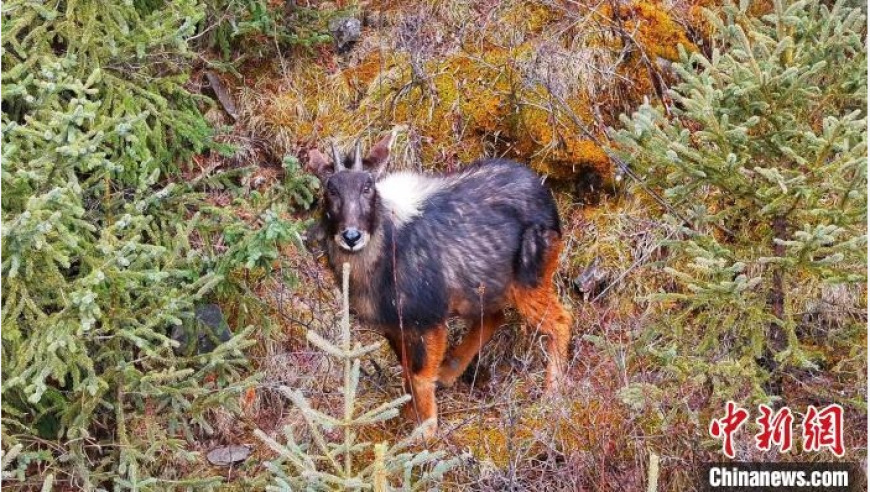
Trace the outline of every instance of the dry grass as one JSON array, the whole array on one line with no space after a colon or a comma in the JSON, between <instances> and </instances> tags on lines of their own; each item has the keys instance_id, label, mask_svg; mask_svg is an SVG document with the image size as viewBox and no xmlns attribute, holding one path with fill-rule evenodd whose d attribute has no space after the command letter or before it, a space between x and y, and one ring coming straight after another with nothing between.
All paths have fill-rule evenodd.
<instances>
[{"instance_id":1,"label":"dry grass","mask_svg":"<svg viewBox=\"0 0 870 492\"><path fill-rule=\"evenodd\" d=\"M649 440L640 423L617 397L636 369L625 365L633 338L644 318L639 306L618 289L597 304L588 304L573 289L571 280L594 255L605 258L600 268L617 271L628 266L656 243L646 236L657 234L639 202L624 204L624 213L613 213L609 202L597 210L574 207L569 194L559 194L568 243L557 280L564 300L572 307L576 317L567 389L559 396L544 398L541 394L544 371L542 339L512 313L474 365L473 377L438 393L441 426L438 445L456 455L469 450L472 458L453 474L445 489L520 490L542 486L555 490L633 490L642 486ZM287 424L300 429L301 415L273 389L280 383L303 389L318 408L334 408L341 403L337 368L329 366L328 359L304 343L301 329L314 329L328 337L335 337L338 294L321 261L304 252L289 250L285 253L300 284L294 291L273 279L282 277L280 271L253 284L279 328L263 340L253 357L263 377L240 419L232 419L229 414L216 416L216 438L202 443L203 451L222 443L246 443L256 447L252 463L274 457L250 435L255 427L276 435ZM394 355L385 347L364 368L360 406L368 409L401 394L400 371ZM398 420L368 429L363 437L373 441L392 441L411 430L410 424ZM356 324L353 336L365 343L381 339L379 335ZM259 479L260 467L252 464L237 477L242 482ZM648 285L640 268L625 289ZM452 339L459 339L464 328L456 324ZM604 341L593 342L586 338L589 334Z\"/></svg>"},{"instance_id":2,"label":"dry grass","mask_svg":"<svg viewBox=\"0 0 870 492\"><path fill-rule=\"evenodd\" d=\"M647 325L655 320L656 310L643 297L668 286L655 261L657 248L669 229L649 219L648 202L635 196L606 199L596 208L576 207L568 193L559 194L568 243L557 280L564 301L570 306L575 316L568 384L562 395L545 399L541 394L544 372L542 339L513 314L482 352L471 376L438 393L440 425L436 446L455 456L468 451L472 457L443 484L446 490L637 490L644 488L650 452L661 456L660 491L693 489L695 465L718 459L718 444L706 437L706 426L718 406L689 382L665 399L662 407L637 407L624 402L621 392L629 383L648 382L652 392L661 377L659 366L638 351ZM204 451L217 444L244 443L255 446L255 454L231 481L241 488L261 485L264 477L260 463L275 456L250 434L256 427L276 436L288 424L303 433L302 415L274 390L279 383L302 389L319 409L336 411L342 403L338 367L331 367L327 358L304 342L303 330L312 328L327 337L336 338L339 293L321 261L306 252L287 249L286 257L299 282L294 290L271 277L264 277L255 287L279 328L263 338L253 357L262 377L241 418L218 416L216 437L201 444ZM813 402L826 391L850 394L858 403L864 399L862 387L841 381L863 381L863 377L849 359L861 361L860 348L853 348L838 372L798 375L787 383L787 398L794 409ZM371 408L402 394L399 363L386 345L363 366L359 407ZM627 270L617 285L593 303L576 290L572 281L596 257L609 282ZM411 431L411 424L398 419L366 429L362 439L392 442ZM780 459L753 449L748 432L738 441L738 452L749 459ZM654 415L687 400L696 412L696 419ZM864 417L853 407L847 417L846 436L862 437ZM353 326L354 338L364 343L381 340L380 335L359 325ZM866 442L851 442L852 459L862 460ZM452 340L459 339L464 328L456 321ZM666 435L659 430L665 417L670 418ZM296 436L304 443L305 433Z\"/></svg>"},{"instance_id":3,"label":"dry grass","mask_svg":"<svg viewBox=\"0 0 870 492\"><path fill-rule=\"evenodd\" d=\"M484 155L504 155L524 160L537 170L565 180L591 171L609 180L611 167L601 148L578 131L573 122L557 105L552 94L565 101L599 139L605 126L655 92L652 87L668 78L667 69L659 65L675 58L677 43L692 47L681 26L692 15L690 8L678 4L653 7L644 3L632 4L615 13L608 2L449 2L427 2L410 8L399 2L374 2L363 7L363 15L381 27L368 26L353 52L342 57L327 53L280 64L239 90L241 125L270 143L274 154L295 153L330 138L344 145L361 136L370 139L397 126L403 129L394 163L397 167L450 169Z\"/></svg>"}]
</instances>

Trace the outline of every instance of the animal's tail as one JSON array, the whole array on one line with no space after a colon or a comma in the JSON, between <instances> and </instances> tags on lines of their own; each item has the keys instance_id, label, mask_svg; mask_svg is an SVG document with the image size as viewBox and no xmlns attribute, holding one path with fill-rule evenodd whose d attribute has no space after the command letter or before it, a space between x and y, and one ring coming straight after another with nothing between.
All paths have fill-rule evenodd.
<instances>
[{"instance_id":1,"label":"animal's tail","mask_svg":"<svg viewBox=\"0 0 870 492\"><path fill-rule=\"evenodd\" d=\"M548 253L551 248L557 247L561 235L559 231L547 228L538 224L528 226L523 232L518 254L515 260L516 283L523 287L530 288L538 287L542 281L549 281L542 278L545 273Z\"/></svg>"}]
</instances>

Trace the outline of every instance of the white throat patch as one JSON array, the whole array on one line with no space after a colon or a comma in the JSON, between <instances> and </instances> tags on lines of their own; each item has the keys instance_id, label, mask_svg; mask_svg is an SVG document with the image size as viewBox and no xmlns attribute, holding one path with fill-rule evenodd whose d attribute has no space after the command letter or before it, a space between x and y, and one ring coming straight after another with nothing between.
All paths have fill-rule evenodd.
<instances>
[{"instance_id":1,"label":"white throat patch","mask_svg":"<svg viewBox=\"0 0 870 492\"><path fill-rule=\"evenodd\" d=\"M423 205L427 198L441 190L447 184L444 178L427 176L409 171L401 171L388 175L376 184L379 195L384 205L397 227L405 224L421 214Z\"/></svg>"}]
</instances>

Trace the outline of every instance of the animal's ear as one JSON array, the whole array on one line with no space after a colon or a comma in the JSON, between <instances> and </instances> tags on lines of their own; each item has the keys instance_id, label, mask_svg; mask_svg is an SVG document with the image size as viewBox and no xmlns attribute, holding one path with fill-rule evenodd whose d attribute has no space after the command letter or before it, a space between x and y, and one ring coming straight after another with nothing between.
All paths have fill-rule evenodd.
<instances>
[{"instance_id":1,"label":"animal's ear","mask_svg":"<svg viewBox=\"0 0 870 492\"><path fill-rule=\"evenodd\" d=\"M392 144L395 138L395 131L393 131L376 143L369 151L368 155L365 160L369 166L368 170L378 178L384 174L389 158Z\"/></svg>"},{"instance_id":2,"label":"animal's ear","mask_svg":"<svg viewBox=\"0 0 870 492\"><path fill-rule=\"evenodd\" d=\"M307 169L323 181L334 172L334 165L326 156L316 149L311 149L308 154L308 164Z\"/></svg>"}]
</instances>

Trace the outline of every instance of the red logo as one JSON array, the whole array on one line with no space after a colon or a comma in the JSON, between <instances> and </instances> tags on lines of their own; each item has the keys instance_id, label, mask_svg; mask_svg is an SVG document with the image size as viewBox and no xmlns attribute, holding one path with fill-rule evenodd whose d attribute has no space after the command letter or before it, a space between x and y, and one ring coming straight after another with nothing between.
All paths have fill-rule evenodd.
<instances>
[{"instance_id":1,"label":"red logo","mask_svg":"<svg viewBox=\"0 0 870 492\"><path fill-rule=\"evenodd\" d=\"M815 406L809 405L803 423L803 437L804 449L808 451L820 451L825 446L838 457L844 455L844 448L842 432L843 428L843 409L840 405L832 404L818 411Z\"/></svg>"},{"instance_id":2,"label":"red logo","mask_svg":"<svg viewBox=\"0 0 870 492\"><path fill-rule=\"evenodd\" d=\"M843 438L843 408L837 404L831 404L820 410L811 405L807 408L802 425L803 447L804 451L817 452L826 448L840 458L846 453ZM755 445L758 450L767 451L776 446L782 454L792 449L794 416L790 408L784 407L775 412L769 406L762 404L757 407L760 414L756 420L759 430L755 435ZM745 423L749 416L749 412L728 400L724 417L712 420L709 427L710 434L713 438L722 440L722 452L729 458L735 458L734 435Z\"/></svg>"},{"instance_id":3,"label":"red logo","mask_svg":"<svg viewBox=\"0 0 870 492\"><path fill-rule=\"evenodd\" d=\"M723 451L726 456L733 459L735 455L733 443L733 434L745 423L749 416L749 412L746 410L737 406L733 401L728 401L726 405L726 416L720 419L714 419L711 423L709 429L711 436L717 439L723 438Z\"/></svg>"},{"instance_id":4,"label":"red logo","mask_svg":"<svg viewBox=\"0 0 870 492\"><path fill-rule=\"evenodd\" d=\"M790 450L792 446L792 426L794 419L791 411L787 406L780 409L774 414L773 409L763 404L758 406L761 414L756 421L760 428L759 432L755 435L756 447L760 450L769 450L774 445L778 446L780 452L786 452Z\"/></svg>"}]
</instances>

